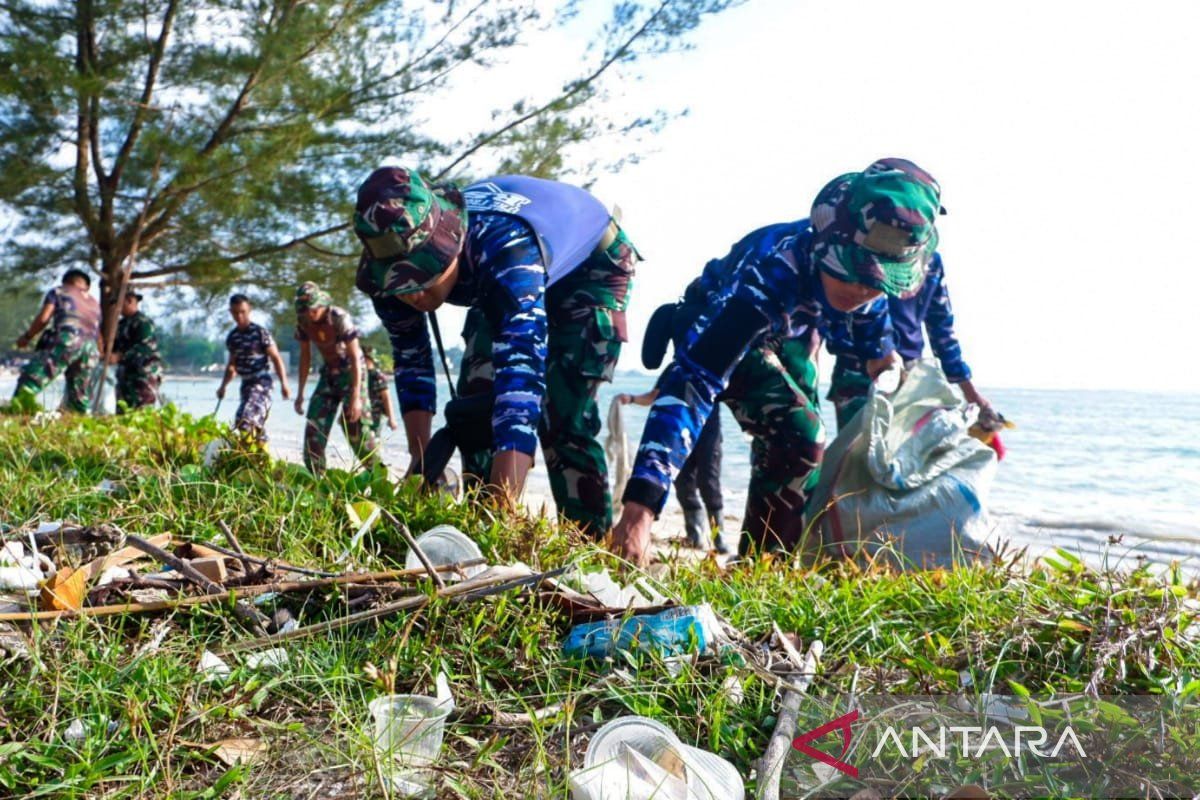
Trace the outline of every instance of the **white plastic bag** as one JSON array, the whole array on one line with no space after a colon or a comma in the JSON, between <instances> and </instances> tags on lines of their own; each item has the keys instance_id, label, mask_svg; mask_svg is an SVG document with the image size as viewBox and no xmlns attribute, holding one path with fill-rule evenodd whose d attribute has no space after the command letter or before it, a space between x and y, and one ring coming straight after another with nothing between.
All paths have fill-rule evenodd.
<instances>
[{"instance_id":1,"label":"white plastic bag","mask_svg":"<svg viewBox=\"0 0 1200 800\"><path fill-rule=\"evenodd\" d=\"M607 420L608 429L605 444L605 450L610 466L610 470L613 480L613 496L614 510L620 512L620 499L631 473L628 442L621 403L616 395L610 402Z\"/></svg>"},{"instance_id":2,"label":"white plastic bag","mask_svg":"<svg viewBox=\"0 0 1200 800\"><path fill-rule=\"evenodd\" d=\"M820 481L809 506L814 536L819 534L825 552L852 556L860 552L874 553L890 538L904 566L943 566L969 559L981 549L989 533L987 499L996 468L995 452L967 434L977 410L963 403L935 364L921 362L914 367L901 387L892 395L873 391L863 409L827 448Z\"/></svg>"}]
</instances>

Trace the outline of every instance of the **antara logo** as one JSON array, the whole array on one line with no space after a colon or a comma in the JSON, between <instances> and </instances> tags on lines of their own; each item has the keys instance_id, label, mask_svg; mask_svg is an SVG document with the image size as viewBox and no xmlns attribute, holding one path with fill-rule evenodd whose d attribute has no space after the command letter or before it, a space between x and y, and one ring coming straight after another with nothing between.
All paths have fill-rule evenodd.
<instances>
[{"instance_id":1,"label":"antara logo","mask_svg":"<svg viewBox=\"0 0 1200 800\"><path fill-rule=\"evenodd\" d=\"M859 719L860 712L855 710L819 727L813 729L795 738L792 744L793 748L853 778L857 778L860 772L856 767L841 760L849 750L852 737L851 725ZM843 747L837 758L815 748L808 744L836 730L840 730L843 735Z\"/></svg>"}]
</instances>

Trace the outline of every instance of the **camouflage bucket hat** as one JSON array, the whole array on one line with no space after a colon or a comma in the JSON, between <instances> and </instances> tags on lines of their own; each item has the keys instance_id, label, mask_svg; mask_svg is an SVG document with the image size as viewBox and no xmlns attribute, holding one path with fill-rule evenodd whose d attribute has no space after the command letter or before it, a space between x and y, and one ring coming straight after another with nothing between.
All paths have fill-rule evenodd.
<instances>
[{"instance_id":1,"label":"camouflage bucket hat","mask_svg":"<svg viewBox=\"0 0 1200 800\"><path fill-rule=\"evenodd\" d=\"M814 230L813 257L822 270L840 280L872 286L892 296L909 297L917 292L924 280L926 269L939 243L935 222L940 210L940 186L929 174L911 162L896 158L887 158L874 162L862 173L849 173L834 179L821 190L813 204L811 222Z\"/></svg>"},{"instance_id":2,"label":"camouflage bucket hat","mask_svg":"<svg viewBox=\"0 0 1200 800\"><path fill-rule=\"evenodd\" d=\"M418 172L399 167L383 167L374 171L359 187L353 221L354 232L365 246L356 282L360 289L374 296L397 296L422 290L446 270L460 251L465 237L467 214L457 190L432 188Z\"/></svg>"},{"instance_id":3,"label":"camouflage bucket hat","mask_svg":"<svg viewBox=\"0 0 1200 800\"><path fill-rule=\"evenodd\" d=\"M309 281L302 284L298 287L294 301L295 309L299 313L311 308L332 306L332 298L326 291L322 290L313 282Z\"/></svg>"}]
</instances>

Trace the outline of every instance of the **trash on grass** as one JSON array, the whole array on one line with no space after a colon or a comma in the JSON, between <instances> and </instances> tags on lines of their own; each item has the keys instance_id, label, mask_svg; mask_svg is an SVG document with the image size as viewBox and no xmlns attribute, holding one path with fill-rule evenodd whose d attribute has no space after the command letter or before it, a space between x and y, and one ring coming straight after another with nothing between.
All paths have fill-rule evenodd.
<instances>
[{"instance_id":1,"label":"trash on grass","mask_svg":"<svg viewBox=\"0 0 1200 800\"><path fill-rule=\"evenodd\" d=\"M374 720L373 741L381 772L393 792L404 797L432 796L434 775L429 768L438 758L443 740L445 720L453 708L453 701L418 695L392 695L379 696L368 705Z\"/></svg>"},{"instance_id":2,"label":"trash on grass","mask_svg":"<svg viewBox=\"0 0 1200 800\"><path fill-rule=\"evenodd\" d=\"M657 614L637 615L624 619L613 619L577 625L571 629L563 646L564 654L570 657L591 657L601 659L622 651L653 651L665 657L675 656L690 652L715 651L720 633L719 623L709 604L672 608Z\"/></svg>"},{"instance_id":3,"label":"trash on grass","mask_svg":"<svg viewBox=\"0 0 1200 800\"><path fill-rule=\"evenodd\" d=\"M453 525L443 524L434 527L414 539L433 566L444 566L483 558L482 552L476 543ZM481 564L456 571L442 572L445 583L453 583L472 578L486 571L489 567ZM421 569L423 566L415 551L410 549L406 557L405 564L406 569Z\"/></svg>"},{"instance_id":4,"label":"trash on grass","mask_svg":"<svg viewBox=\"0 0 1200 800\"><path fill-rule=\"evenodd\" d=\"M230 667L219 657L210 651L205 650L200 659L198 669L202 676L205 683L222 681L228 678L231 673Z\"/></svg>"},{"instance_id":5,"label":"trash on grass","mask_svg":"<svg viewBox=\"0 0 1200 800\"><path fill-rule=\"evenodd\" d=\"M646 800L664 798L687 800L744 800L745 790L741 777L729 762L707 751L684 744L671 729L652 719L630 716L611 721L594 734L586 751L583 768L573 771L569 777L573 800Z\"/></svg>"},{"instance_id":6,"label":"trash on grass","mask_svg":"<svg viewBox=\"0 0 1200 800\"><path fill-rule=\"evenodd\" d=\"M289 664L289 656L287 651L281 648L273 648L264 651L249 653L246 658L246 665L251 669L277 669L281 670Z\"/></svg>"}]
</instances>

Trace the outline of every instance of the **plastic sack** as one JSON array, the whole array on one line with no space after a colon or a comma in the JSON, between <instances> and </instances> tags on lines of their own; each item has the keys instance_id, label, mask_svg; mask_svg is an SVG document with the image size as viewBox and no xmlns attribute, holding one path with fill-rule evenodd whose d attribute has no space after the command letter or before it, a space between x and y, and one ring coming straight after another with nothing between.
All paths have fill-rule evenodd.
<instances>
[{"instance_id":1,"label":"plastic sack","mask_svg":"<svg viewBox=\"0 0 1200 800\"><path fill-rule=\"evenodd\" d=\"M604 447L610 466L610 471L613 481L613 492L614 510L619 512L620 500L627 482L631 474L631 468L627 435L625 429L622 405L616 395L610 402L607 419L607 436Z\"/></svg>"},{"instance_id":2,"label":"plastic sack","mask_svg":"<svg viewBox=\"0 0 1200 800\"><path fill-rule=\"evenodd\" d=\"M963 403L936 365L920 361L893 395L873 390L862 410L827 448L820 480L809 505L812 522L811 536L819 535L824 552L836 555L874 554L889 539L904 566L945 566L966 560L982 548L990 530L986 504L996 468L996 452L967 434L978 410Z\"/></svg>"}]
</instances>

